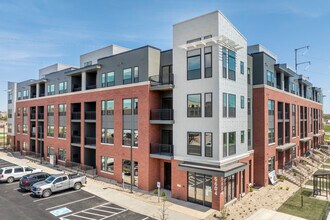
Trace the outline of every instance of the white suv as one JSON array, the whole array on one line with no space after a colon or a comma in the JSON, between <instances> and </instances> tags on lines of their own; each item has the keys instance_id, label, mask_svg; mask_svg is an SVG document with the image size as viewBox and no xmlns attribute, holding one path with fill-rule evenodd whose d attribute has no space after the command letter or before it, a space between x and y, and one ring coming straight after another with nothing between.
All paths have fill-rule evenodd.
<instances>
[{"instance_id":1,"label":"white suv","mask_svg":"<svg viewBox=\"0 0 330 220\"><path fill-rule=\"evenodd\" d=\"M36 169L31 167L25 166L11 166L13 167L8 167L0 168L0 182L6 182L11 183L16 180L18 180L25 175L33 173L42 172L42 170L40 169Z\"/></svg>"}]
</instances>

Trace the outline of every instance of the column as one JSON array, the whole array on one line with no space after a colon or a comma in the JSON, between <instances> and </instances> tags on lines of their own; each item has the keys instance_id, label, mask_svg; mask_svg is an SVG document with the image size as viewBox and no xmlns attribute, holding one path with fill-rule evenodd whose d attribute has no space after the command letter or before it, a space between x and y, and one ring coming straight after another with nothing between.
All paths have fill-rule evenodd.
<instances>
[{"instance_id":1,"label":"column","mask_svg":"<svg viewBox=\"0 0 330 220\"><path fill-rule=\"evenodd\" d=\"M281 72L281 89L284 90L284 74L285 73Z\"/></svg>"},{"instance_id":2,"label":"column","mask_svg":"<svg viewBox=\"0 0 330 220\"><path fill-rule=\"evenodd\" d=\"M37 83L36 86L36 98L38 98L39 97L40 87L39 83Z\"/></svg>"},{"instance_id":3,"label":"column","mask_svg":"<svg viewBox=\"0 0 330 220\"><path fill-rule=\"evenodd\" d=\"M81 84L82 88L81 91L85 91L86 89L86 72L82 72L82 79Z\"/></svg>"}]
</instances>

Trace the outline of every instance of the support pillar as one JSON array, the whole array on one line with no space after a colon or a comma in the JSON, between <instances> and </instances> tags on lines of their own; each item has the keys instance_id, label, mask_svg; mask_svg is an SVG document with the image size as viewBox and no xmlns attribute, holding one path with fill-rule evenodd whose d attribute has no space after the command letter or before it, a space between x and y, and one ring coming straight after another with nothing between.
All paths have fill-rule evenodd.
<instances>
[{"instance_id":1,"label":"support pillar","mask_svg":"<svg viewBox=\"0 0 330 220\"><path fill-rule=\"evenodd\" d=\"M81 83L82 87L81 91L85 91L86 89L86 72L82 72L82 76L81 81L82 79Z\"/></svg>"},{"instance_id":2,"label":"support pillar","mask_svg":"<svg viewBox=\"0 0 330 220\"><path fill-rule=\"evenodd\" d=\"M40 90L40 86L38 82L36 85L36 98L40 97L39 96Z\"/></svg>"}]
</instances>

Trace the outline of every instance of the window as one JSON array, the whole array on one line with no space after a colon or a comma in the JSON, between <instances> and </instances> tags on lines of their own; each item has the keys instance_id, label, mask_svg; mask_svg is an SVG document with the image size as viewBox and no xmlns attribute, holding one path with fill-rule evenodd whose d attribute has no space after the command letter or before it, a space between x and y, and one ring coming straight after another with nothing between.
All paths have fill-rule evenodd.
<instances>
[{"instance_id":1,"label":"window","mask_svg":"<svg viewBox=\"0 0 330 220\"><path fill-rule=\"evenodd\" d=\"M201 79L201 49L196 49L187 52L187 80Z\"/></svg>"},{"instance_id":2,"label":"window","mask_svg":"<svg viewBox=\"0 0 330 220\"><path fill-rule=\"evenodd\" d=\"M139 81L139 67L134 67L134 83L140 82Z\"/></svg>"},{"instance_id":3,"label":"window","mask_svg":"<svg viewBox=\"0 0 330 220\"><path fill-rule=\"evenodd\" d=\"M223 93L223 117L227 117L228 113L227 115L228 109L228 104L227 106L228 101L227 100L228 94L227 93Z\"/></svg>"},{"instance_id":4,"label":"window","mask_svg":"<svg viewBox=\"0 0 330 220\"><path fill-rule=\"evenodd\" d=\"M251 137L251 129L248 129L248 147L250 147L252 146ZM249 149L250 149L251 148L249 148Z\"/></svg>"},{"instance_id":5,"label":"window","mask_svg":"<svg viewBox=\"0 0 330 220\"><path fill-rule=\"evenodd\" d=\"M123 99L123 115L131 115L132 113L132 99Z\"/></svg>"},{"instance_id":6,"label":"window","mask_svg":"<svg viewBox=\"0 0 330 220\"><path fill-rule=\"evenodd\" d=\"M268 142L269 144L274 143L275 143L275 111L275 102L272 100L268 100Z\"/></svg>"},{"instance_id":7,"label":"window","mask_svg":"<svg viewBox=\"0 0 330 220\"><path fill-rule=\"evenodd\" d=\"M17 127L17 132L20 133L20 124L18 124Z\"/></svg>"},{"instance_id":8,"label":"window","mask_svg":"<svg viewBox=\"0 0 330 220\"><path fill-rule=\"evenodd\" d=\"M21 109L22 108L18 108L17 111L17 116L20 117Z\"/></svg>"},{"instance_id":9,"label":"window","mask_svg":"<svg viewBox=\"0 0 330 220\"><path fill-rule=\"evenodd\" d=\"M223 157L229 156L228 155L228 144L227 137L227 133L223 133Z\"/></svg>"},{"instance_id":10,"label":"window","mask_svg":"<svg viewBox=\"0 0 330 220\"><path fill-rule=\"evenodd\" d=\"M248 98L248 115L251 115L251 100L252 99Z\"/></svg>"},{"instance_id":11,"label":"window","mask_svg":"<svg viewBox=\"0 0 330 220\"><path fill-rule=\"evenodd\" d=\"M26 151L27 149L27 143L25 142L23 142L23 146L21 147L23 147L23 151Z\"/></svg>"},{"instance_id":12,"label":"window","mask_svg":"<svg viewBox=\"0 0 330 220\"><path fill-rule=\"evenodd\" d=\"M67 91L67 82L65 81L60 83L59 84L59 92L60 94L68 92Z\"/></svg>"},{"instance_id":13,"label":"window","mask_svg":"<svg viewBox=\"0 0 330 220\"><path fill-rule=\"evenodd\" d=\"M295 145L292 149L291 147L292 153L291 151L292 155L292 159L295 159L296 157L296 147Z\"/></svg>"},{"instance_id":14,"label":"window","mask_svg":"<svg viewBox=\"0 0 330 220\"><path fill-rule=\"evenodd\" d=\"M138 130L134 130L134 146L136 146L137 148L138 144Z\"/></svg>"},{"instance_id":15,"label":"window","mask_svg":"<svg viewBox=\"0 0 330 220\"><path fill-rule=\"evenodd\" d=\"M204 137L205 145L205 157L212 157L213 153L213 143L212 132L205 132L205 139Z\"/></svg>"},{"instance_id":16,"label":"window","mask_svg":"<svg viewBox=\"0 0 330 220\"><path fill-rule=\"evenodd\" d=\"M51 156L49 155L54 155L54 148L50 146L48 146L47 149L47 157Z\"/></svg>"},{"instance_id":17,"label":"window","mask_svg":"<svg viewBox=\"0 0 330 220\"><path fill-rule=\"evenodd\" d=\"M107 85L108 87L116 85L115 84L115 76L114 72L111 72L107 73Z\"/></svg>"},{"instance_id":18,"label":"window","mask_svg":"<svg viewBox=\"0 0 330 220\"><path fill-rule=\"evenodd\" d=\"M241 100L240 105L241 103L241 109L244 109L244 96L241 96L240 102Z\"/></svg>"},{"instance_id":19,"label":"window","mask_svg":"<svg viewBox=\"0 0 330 220\"><path fill-rule=\"evenodd\" d=\"M127 84L132 83L132 68L127 68L123 70L123 84Z\"/></svg>"},{"instance_id":20,"label":"window","mask_svg":"<svg viewBox=\"0 0 330 220\"><path fill-rule=\"evenodd\" d=\"M131 135L132 131L128 129L124 129L123 132L123 137L122 144L126 146L131 146L132 144L132 138L131 140L132 136L131 138L132 134Z\"/></svg>"},{"instance_id":21,"label":"window","mask_svg":"<svg viewBox=\"0 0 330 220\"><path fill-rule=\"evenodd\" d=\"M229 156L236 154L236 132L229 132L228 134L229 138L228 137L229 141Z\"/></svg>"},{"instance_id":22,"label":"window","mask_svg":"<svg viewBox=\"0 0 330 220\"><path fill-rule=\"evenodd\" d=\"M101 170L112 174L114 173L114 158L102 156L101 159Z\"/></svg>"},{"instance_id":23,"label":"window","mask_svg":"<svg viewBox=\"0 0 330 220\"><path fill-rule=\"evenodd\" d=\"M212 77L212 48L210 45L209 47L205 47L204 50L204 76L205 78L209 78Z\"/></svg>"},{"instance_id":24,"label":"window","mask_svg":"<svg viewBox=\"0 0 330 220\"><path fill-rule=\"evenodd\" d=\"M50 95L54 95L55 93L55 84L49 84L51 85L47 85L47 94Z\"/></svg>"},{"instance_id":25,"label":"window","mask_svg":"<svg viewBox=\"0 0 330 220\"><path fill-rule=\"evenodd\" d=\"M200 38L197 38L193 39L186 41L187 45L188 44L199 41L202 39Z\"/></svg>"},{"instance_id":26,"label":"window","mask_svg":"<svg viewBox=\"0 0 330 220\"><path fill-rule=\"evenodd\" d=\"M112 128L102 128L101 141L101 143L105 143L114 144L114 129Z\"/></svg>"},{"instance_id":27,"label":"window","mask_svg":"<svg viewBox=\"0 0 330 220\"><path fill-rule=\"evenodd\" d=\"M28 128L27 124L23 124L23 133L26 134L28 133Z\"/></svg>"},{"instance_id":28,"label":"window","mask_svg":"<svg viewBox=\"0 0 330 220\"><path fill-rule=\"evenodd\" d=\"M224 48L222 50L222 57L223 73L223 78L227 78L227 50L228 49Z\"/></svg>"},{"instance_id":29,"label":"window","mask_svg":"<svg viewBox=\"0 0 330 220\"><path fill-rule=\"evenodd\" d=\"M275 157L272 157L268 159L268 171L269 173L273 171L274 169L275 171Z\"/></svg>"},{"instance_id":30,"label":"window","mask_svg":"<svg viewBox=\"0 0 330 220\"><path fill-rule=\"evenodd\" d=\"M201 94L191 94L187 96L187 107L188 105L187 112L187 117L201 117Z\"/></svg>"},{"instance_id":31,"label":"window","mask_svg":"<svg viewBox=\"0 0 330 220\"><path fill-rule=\"evenodd\" d=\"M244 143L244 131L241 131L241 143Z\"/></svg>"},{"instance_id":32,"label":"window","mask_svg":"<svg viewBox=\"0 0 330 220\"><path fill-rule=\"evenodd\" d=\"M101 87L106 87L107 85L106 77L106 73L102 73L101 78Z\"/></svg>"},{"instance_id":33,"label":"window","mask_svg":"<svg viewBox=\"0 0 330 220\"><path fill-rule=\"evenodd\" d=\"M14 173L20 173L24 172L24 169L20 167L21 168L14 168Z\"/></svg>"},{"instance_id":34,"label":"window","mask_svg":"<svg viewBox=\"0 0 330 220\"><path fill-rule=\"evenodd\" d=\"M25 106L23 109L23 116L27 116L27 108Z\"/></svg>"},{"instance_id":35,"label":"window","mask_svg":"<svg viewBox=\"0 0 330 220\"><path fill-rule=\"evenodd\" d=\"M294 104L292 104L292 136L295 137L296 137L296 105Z\"/></svg>"},{"instance_id":36,"label":"window","mask_svg":"<svg viewBox=\"0 0 330 220\"><path fill-rule=\"evenodd\" d=\"M228 50L228 79L233 80L235 81L236 79L236 53L234 51Z\"/></svg>"},{"instance_id":37,"label":"window","mask_svg":"<svg viewBox=\"0 0 330 220\"><path fill-rule=\"evenodd\" d=\"M84 67L92 65L92 61L86 61L88 62L84 62Z\"/></svg>"},{"instance_id":38,"label":"window","mask_svg":"<svg viewBox=\"0 0 330 220\"><path fill-rule=\"evenodd\" d=\"M66 126L59 126L58 135L59 138L66 138Z\"/></svg>"},{"instance_id":39,"label":"window","mask_svg":"<svg viewBox=\"0 0 330 220\"><path fill-rule=\"evenodd\" d=\"M212 93L205 93L204 102L204 116L207 117L212 117Z\"/></svg>"},{"instance_id":40,"label":"window","mask_svg":"<svg viewBox=\"0 0 330 220\"><path fill-rule=\"evenodd\" d=\"M251 69L249 68L247 68L247 79L249 86L251 83Z\"/></svg>"},{"instance_id":41,"label":"window","mask_svg":"<svg viewBox=\"0 0 330 220\"><path fill-rule=\"evenodd\" d=\"M12 92L8 92L8 104L11 104L12 103L12 99L13 97Z\"/></svg>"},{"instance_id":42,"label":"window","mask_svg":"<svg viewBox=\"0 0 330 220\"><path fill-rule=\"evenodd\" d=\"M18 100L21 100L22 99L21 94L21 92L19 90L17 97L18 95Z\"/></svg>"},{"instance_id":43,"label":"window","mask_svg":"<svg viewBox=\"0 0 330 220\"><path fill-rule=\"evenodd\" d=\"M66 116L66 104L59 104L59 116Z\"/></svg>"},{"instance_id":44,"label":"window","mask_svg":"<svg viewBox=\"0 0 330 220\"><path fill-rule=\"evenodd\" d=\"M202 152L201 147L201 133L199 132L188 132L187 135L187 143L188 141L187 150L187 154L190 155L201 156Z\"/></svg>"},{"instance_id":45,"label":"window","mask_svg":"<svg viewBox=\"0 0 330 220\"><path fill-rule=\"evenodd\" d=\"M47 130L47 136L52 137L54 137L54 125L48 125Z\"/></svg>"},{"instance_id":46,"label":"window","mask_svg":"<svg viewBox=\"0 0 330 220\"><path fill-rule=\"evenodd\" d=\"M8 133L12 133L12 124L8 123L7 129Z\"/></svg>"},{"instance_id":47,"label":"window","mask_svg":"<svg viewBox=\"0 0 330 220\"><path fill-rule=\"evenodd\" d=\"M8 115L7 113L8 118L12 118L12 109L8 109Z\"/></svg>"},{"instance_id":48,"label":"window","mask_svg":"<svg viewBox=\"0 0 330 220\"><path fill-rule=\"evenodd\" d=\"M229 105L228 111L229 109L228 113L228 117L234 117L232 118L236 117L236 95L230 94L228 94L228 107Z\"/></svg>"},{"instance_id":49,"label":"window","mask_svg":"<svg viewBox=\"0 0 330 220\"><path fill-rule=\"evenodd\" d=\"M61 147L58 151L58 160L62 161L66 161L66 153L65 149L61 149Z\"/></svg>"},{"instance_id":50,"label":"window","mask_svg":"<svg viewBox=\"0 0 330 220\"><path fill-rule=\"evenodd\" d=\"M136 115L138 114L138 98L134 98L133 101L133 114Z\"/></svg>"},{"instance_id":51,"label":"window","mask_svg":"<svg viewBox=\"0 0 330 220\"><path fill-rule=\"evenodd\" d=\"M103 100L102 103L102 115L114 115L114 100Z\"/></svg>"},{"instance_id":52,"label":"window","mask_svg":"<svg viewBox=\"0 0 330 220\"><path fill-rule=\"evenodd\" d=\"M29 90L24 90L23 93L23 99L28 99L29 97Z\"/></svg>"},{"instance_id":53,"label":"window","mask_svg":"<svg viewBox=\"0 0 330 220\"><path fill-rule=\"evenodd\" d=\"M244 62L242 61L240 61L240 73L244 75Z\"/></svg>"},{"instance_id":54,"label":"window","mask_svg":"<svg viewBox=\"0 0 330 220\"><path fill-rule=\"evenodd\" d=\"M267 85L274 87L275 85L275 74L272 72L268 70L267 71Z\"/></svg>"},{"instance_id":55,"label":"window","mask_svg":"<svg viewBox=\"0 0 330 220\"><path fill-rule=\"evenodd\" d=\"M54 105L48 105L47 108L47 115L50 116L54 116Z\"/></svg>"}]
</instances>

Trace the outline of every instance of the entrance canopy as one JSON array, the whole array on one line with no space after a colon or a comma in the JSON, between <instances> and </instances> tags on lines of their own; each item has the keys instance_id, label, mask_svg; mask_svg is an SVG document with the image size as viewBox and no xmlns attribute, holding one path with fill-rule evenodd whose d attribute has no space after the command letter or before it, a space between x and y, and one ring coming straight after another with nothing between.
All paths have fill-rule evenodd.
<instances>
[{"instance_id":1,"label":"entrance canopy","mask_svg":"<svg viewBox=\"0 0 330 220\"><path fill-rule=\"evenodd\" d=\"M280 152L282 152L292 148L293 147L297 146L296 145L295 143L286 143L288 144L281 145L276 147L276 150Z\"/></svg>"},{"instance_id":2,"label":"entrance canopy","mask_svg":"<svg viewBox=\"0 0 330 220\"><path fill-rule=\"evenodd\" d=\"M185 170L191 172L201 173L202 174L216 176L227 177L245 169L247 165L247 164L239 162L237 162L230 164L222 166L219 166L211 164L204 164L188 162L184 162L178 165L180 170Z\"/></svg>"}]
</instances>

